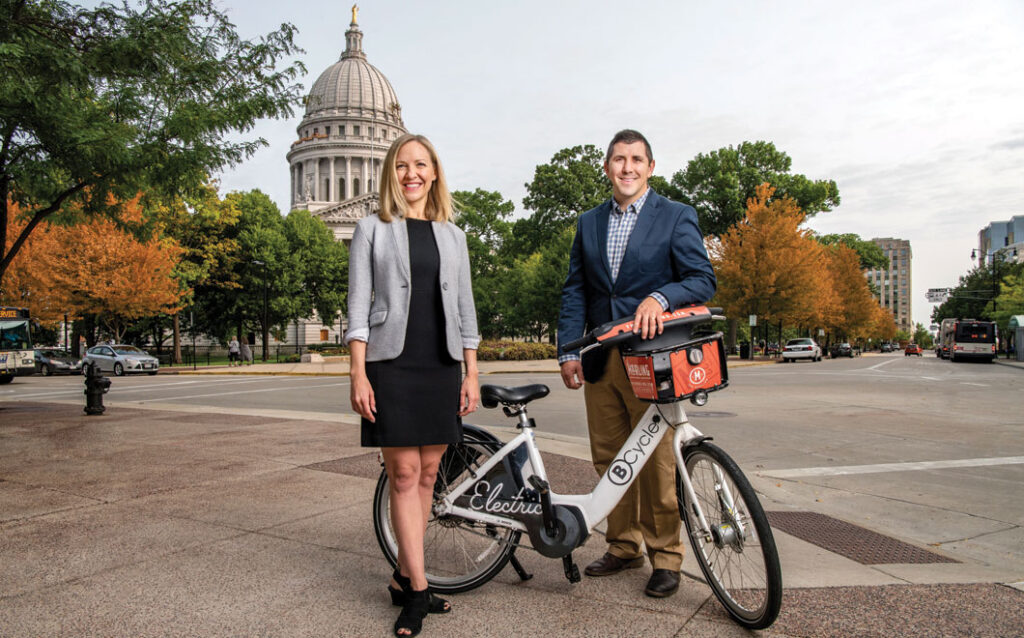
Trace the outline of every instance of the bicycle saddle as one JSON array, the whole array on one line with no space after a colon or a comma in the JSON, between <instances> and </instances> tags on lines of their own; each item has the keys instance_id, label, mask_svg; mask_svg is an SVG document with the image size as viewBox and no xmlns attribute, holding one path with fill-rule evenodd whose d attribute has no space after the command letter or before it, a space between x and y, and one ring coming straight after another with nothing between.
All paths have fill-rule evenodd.
<instances>
[{"instance_id":1,"label":"bicycle saddle","mask_svg":"<svg viewBox=\"0 0 1024 638\"><path fill-rule=\"evenodd\" d=\"M481 386L481 404L487 408L494 408L500 403L506 405L523 405L535 399L542 398L549 394L548 386L541 384L532 384L523 386L511 387L488 385Z\"/></svg>"}]
</instances>

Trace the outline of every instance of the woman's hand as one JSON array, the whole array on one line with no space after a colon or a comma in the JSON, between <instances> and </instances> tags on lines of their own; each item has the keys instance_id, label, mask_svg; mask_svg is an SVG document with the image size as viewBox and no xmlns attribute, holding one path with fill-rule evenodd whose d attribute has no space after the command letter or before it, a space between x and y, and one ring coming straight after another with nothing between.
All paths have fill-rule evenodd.
<instances>
[{"instance_id":1,"label":"woman's hand","mask_svg":"<svg viewBox=\"0 0 1024 638\"><path fill-rule=\"evenodd\" d=\"M463 380L460 395L460 409L457 416L462 417L476 410L479 404L480 394L478 378L478 373L467 373Z\"/></svg>"},{"instance_id":2,"label":"woman's hand","mask_svg":"<svg viewBox=\"0 0 1024 638\"><path fill-rule=\"evenodd\" d=\"M353 410L371 422L375 422L376 406L374 392L372 387L364 373L362 374L357 373L350 376L351 386L351 403Z\"/></svg>"}]
</instances>

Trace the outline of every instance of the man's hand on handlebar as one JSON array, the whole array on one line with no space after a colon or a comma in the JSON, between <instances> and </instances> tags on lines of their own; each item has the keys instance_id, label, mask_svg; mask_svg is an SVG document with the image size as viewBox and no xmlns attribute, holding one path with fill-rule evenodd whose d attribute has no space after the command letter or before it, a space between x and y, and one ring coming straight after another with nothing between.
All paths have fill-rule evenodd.
<instances>
[{"instance_id":1,"label":"man's hand on handlebar","mask_svg":"<svg viewBox=\"0 0 1024 638\"><path fill-rule=\"evenodd\" d=\"M665 312L660 303L654 298L649 296L641 302L636 311L634 319L634 333L638 333L644 339L650 339L663 333L664 329L662 315Z\"/></svg>"},{"instance_id":2,"label":"man's hand on handlebar","mask_svg":"<svg viewBox=\"0 0 1024 638\"><path fill-rule=\"evenodd\" d=\"M566 387L570 389L579 389L583 384L583 377L582 366L580 360L570 360L561 364L560 369L562 379Z\"/></svg>"}]
</instances>

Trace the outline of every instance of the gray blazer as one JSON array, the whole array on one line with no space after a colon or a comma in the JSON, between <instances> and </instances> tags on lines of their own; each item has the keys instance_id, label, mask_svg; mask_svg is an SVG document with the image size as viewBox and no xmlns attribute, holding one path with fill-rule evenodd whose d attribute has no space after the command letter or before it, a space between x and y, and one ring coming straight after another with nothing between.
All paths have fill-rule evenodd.
<instances>
[{"instance_id":1,"label":"gray blazer","mask_svg":"<svg viewBox=\"0 0 1024 638\"><path fill-rule=\"evenodd\" d=\"M373 214L358 221L351 244L349 260L348 327L344 337L346 345L353 340L365 341L367 345L366 361L378 361L398 358L404 347L411 293L407 225L405 219L396 219L388 224ZM440 285L444 312L447 347L452 359L463 361L463 349L476 349L480 342L473 298L468 252L464 232L450 222L431 222L440 257Z\"/></svg>"}]
</instances>

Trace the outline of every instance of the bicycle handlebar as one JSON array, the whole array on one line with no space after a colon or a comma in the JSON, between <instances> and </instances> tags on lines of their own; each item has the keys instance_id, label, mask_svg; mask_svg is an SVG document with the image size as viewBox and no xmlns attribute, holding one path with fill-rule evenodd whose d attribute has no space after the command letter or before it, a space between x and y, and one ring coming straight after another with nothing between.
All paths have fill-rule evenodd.
<instances>
[{"instance_id":1,"label":"bicycle handlebar","mask_svg":"<svg viewBox=\"0 0 1024 638\"><path fill-rule=\"evenodd\" d=\"M635 336L634 327L634 316L605 323L590 331L578 339L560 345L560 351L564 354L595 343L599 343L605 348ZM719 319L722 312L722 308L709 308L703 305L688 305L672 311L662 313L661 318L665 329L682 325L705 322L714 319Z\"/></svg>"}]
</instances>

